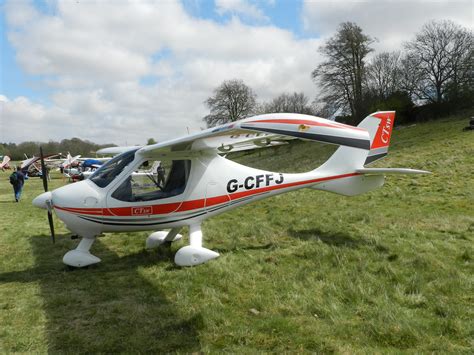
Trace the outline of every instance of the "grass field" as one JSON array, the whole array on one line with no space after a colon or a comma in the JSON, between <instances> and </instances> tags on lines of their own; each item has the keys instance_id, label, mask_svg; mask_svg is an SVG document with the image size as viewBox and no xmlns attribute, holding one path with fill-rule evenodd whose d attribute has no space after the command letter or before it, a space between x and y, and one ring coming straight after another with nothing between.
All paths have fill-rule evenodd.
<instances>
[{"instance_id":1,"label":"grass field","mask_svg":"<svg viewBox=\"0 0 474 355\"><path fill-rule=\"evenodd\" d=\"M390 176L382 188L367 194L351 198L309 190L302 190L258 202L208 220L204 223L205 247L219 251L221 257L206 264L191 268L177 268L172 261L173 253L186 242L175 243L170 251L145 251L144 244L147 233L108 234L94 244L92 252L103 262L87 269L69 271L61 262L63 254L77 245L57 217L54 224L59 235L54 246L50 240L46 212L31 206L32 199L42 191L41 180L33 178L27 181L22 202L15 204L7 172L0 174L0 352L179 352L229 352L412 353L474 353L474 249L474 132L461 132L470 114L394 131L389 156L376 166L407 167L430 170L433 175L409 177ZM310 170L318 164L317 153L306 145L295 144L291 147L279 147L278 154L267 152L238 158L246 163L284 170ZM329 147L318 148L321 157L329 152ZM62 179L52 180L53 187L61 186Z\"/></svg>"}]
</instances>

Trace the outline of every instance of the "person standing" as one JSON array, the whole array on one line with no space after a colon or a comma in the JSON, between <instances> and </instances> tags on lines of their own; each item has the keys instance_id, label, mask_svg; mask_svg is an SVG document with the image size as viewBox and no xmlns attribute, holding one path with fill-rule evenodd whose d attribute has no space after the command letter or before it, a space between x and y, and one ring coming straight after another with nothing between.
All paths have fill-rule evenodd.
<instances>
[{"instance_id":1,"label":"person standing","mask_svg":"<svg viewBox=\"0 0 474 355\"><path fill-rule=\"evenodd\" d=\"M165 184L165 170L163 166L161 165L161 161L157 168L157 175L158 181L157 179L158 185L159 187L163 188Z\"/></svg>"},{"instance_id":2,"label":"person standing","mask_svg":"<svg viewBox=\"0 0 474 355\"><path fill-rule=\"evenodd\" d=\"M17 166L16 171L11 174L10 177L10 183L12 184L14 191L16 203L17 202L19 201L21 196L25 178L20 166Z\"/></svg>"}]
</instances>

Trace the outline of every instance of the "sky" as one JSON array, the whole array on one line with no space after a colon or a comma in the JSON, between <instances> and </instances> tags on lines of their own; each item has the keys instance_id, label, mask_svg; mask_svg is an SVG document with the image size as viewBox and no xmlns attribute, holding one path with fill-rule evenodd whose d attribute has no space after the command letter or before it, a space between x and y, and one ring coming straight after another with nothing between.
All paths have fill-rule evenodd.
<instances>
[{"instance_id":1,"label":"sky","mask_svg":"<svg viewBox=\"0 0 474 355\"><path fill-rule=\"evenodd\" d=\"M279 0L158 0L110 0L106 1L84 0L0 0L1 69L0 74L0 142L55 141L77 137L100 144L111 143L122 145L146 144L149 137L161 142L195 132L206 126L202 119L209 111L204 102L224 80L240 79L255 91L260 102L268 101L284 92L303 92L312 100L319 92L311 78L311 73L323 59L317 49L334 34L342 21L356 22L365 33L377 39L373 45L374 53L401 49L404 41L412 39L425 23L431 20L446 19L473 30L474 0L366 0L362 1Z\"/></svg>"}]
</instances>

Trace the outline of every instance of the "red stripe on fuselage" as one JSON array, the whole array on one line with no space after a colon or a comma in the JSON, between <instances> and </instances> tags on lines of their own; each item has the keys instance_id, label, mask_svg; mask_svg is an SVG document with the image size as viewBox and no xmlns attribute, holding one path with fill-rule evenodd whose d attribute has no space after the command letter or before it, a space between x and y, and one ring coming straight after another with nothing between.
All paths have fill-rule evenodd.
<instances>
[{"instance_id":1,"label":"red stripe on fuselage","mask_svg":"<svg viewBox=\"0 0 474 355\"><path fill-rule=\"evenodd\" d=\"M152 205L152 215L167 214L174 212L182 212L209 207L229 202L229 200L236 200L245 197L281 189L313 184L320 182L356 176L361 175L358 173L348 173L350 174L345 174L290 183L271 186L250 190L232 193L232 194L213 197L205 199L201 199L165 204ZM68 212L77 214L94 215L113 216L130 217L136 215L132 215L132 208L137 206L110 208L92 208L88 209L84 208L77 208L61 207L55 205L54 208Z\"/></svg>"},{"instance_id":2,"label":"red stripe on fuselage","mask_svg":"<svg viewBox=\"0 0 474 355\"><path fill-rule=\"evenodd\" d=\"M104 209L100 208L79 208L63 207L54 205L54 208L59 210L63 210L63 211L81 214L98 215L104 215Z\"/></svg>"}]
</instances>

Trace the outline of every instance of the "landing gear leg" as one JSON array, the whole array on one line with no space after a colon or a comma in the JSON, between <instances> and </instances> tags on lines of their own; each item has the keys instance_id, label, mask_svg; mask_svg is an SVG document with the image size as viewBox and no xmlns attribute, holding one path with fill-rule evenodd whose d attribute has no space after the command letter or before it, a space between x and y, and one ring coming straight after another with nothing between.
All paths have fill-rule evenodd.
<instances>
[{"instance_id":1,"label":"landing gear leg","mask_svg":"<svg viewBox=\"0 0 474 355\"><path fill-rule=\"evenodd\" d=\"M149 249L157 247L165 243L169 244L169 243L177 241L181 239L182 235L177 233L179 232L181 228L174 228L169 231L170 232L162 231L155 232L148 236L147 240L146 241L146 248Z\"/></svg>"},{"instance_id":2,"label":"landing gear leg","mask_svg":"<svg viewBox=\"0 0 474 355\"><path fill-rule=\"evenodd\" d=\"M63 258L63 263L70 266L79 268L98 263L102 260L91 254L89 251L96 238L95 235L91 237L83 237L80 242L76 249L70 251L65 254Z\"/></svg>"},{"instance_id":3,"label":"landing gear leg","mask_svg":"<svg viewBox=\"0 0 474 355\"><path fill-rule=\"evenodd\" d=\"M201 224L198 223L190 225L190 245L183 247L179 249L175 256L175 263L180 266L192 266L201 264L218 257L219 255L218 253L208 249L202 247L202 237Z\"/></svg>"}]
</instances>

